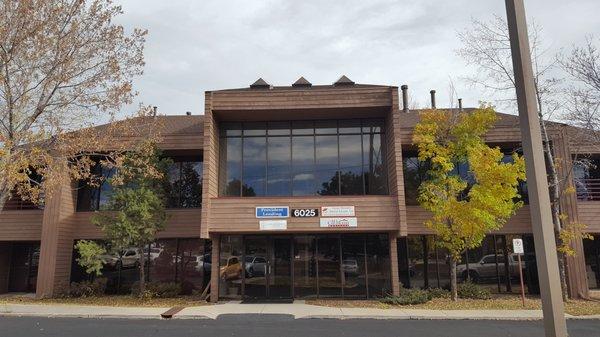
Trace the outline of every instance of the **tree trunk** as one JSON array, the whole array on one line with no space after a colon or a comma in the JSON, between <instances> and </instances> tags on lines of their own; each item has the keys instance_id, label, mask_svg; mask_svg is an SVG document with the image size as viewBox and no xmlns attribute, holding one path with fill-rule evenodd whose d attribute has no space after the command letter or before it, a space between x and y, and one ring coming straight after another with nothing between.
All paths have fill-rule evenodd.
<instances>
[{"instance_id":1,"label":"tree trunk","mask_svg":"<svg viewBox=\"0 0 600 337\"><path fill-rule=\"evenodd\" d=\"M139 273L140 279L139 283L140 287L140 297L144 296L144 293L146 289L145 278L145 256L143 246L139 247L141 248L138 248L140 252L140 259L139 257L140 264L139 269L140 267Z\"/></svg>"},{"instance_id":2,"label":"tree trunk","mask_svg":"<svg viewBox=\"0 0 600 337\"><path fill-rule=\"evenodd\" d=\"M456 271L457 263L455 258L451 256L450 259L450 278L451 284L450 282L451 288L451 297L453 301L457 301L458 297L457 292L457 273Z\"/></svg>"},{"instance_id":3,"label":"tree trunk","mask_svg":"<svg viewBox=\"0 0 600 337\"><path fill-rule=\"evenodd\" d=\"M551 208L556 244L558 248L561 245L560 234L562 230L562 225L560 203L560 181L556 167L556 165L550 144L550 140L545 121L543 118L543 107L538 86L536 81L535 85L536 95L538 106L538 114L543 141L544 151L548 167L550 183L550 190ZM558 259L559 275L560 279L562 296L565 302L568 298L568 293L564 254L558 253Z\"/></svg>"}]
</instances>

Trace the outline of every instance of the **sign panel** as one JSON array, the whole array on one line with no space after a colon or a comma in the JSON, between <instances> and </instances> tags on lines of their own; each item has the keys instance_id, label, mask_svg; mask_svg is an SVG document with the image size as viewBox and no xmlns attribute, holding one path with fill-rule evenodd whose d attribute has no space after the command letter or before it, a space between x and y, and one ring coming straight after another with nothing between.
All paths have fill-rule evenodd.
<instances>
[{"instance_id":1,"label":"sign panel","mask_svg":"<svg viewBox=\"0 0 600 337\"><path fill-rule=\"evenodd\" d=\"M513 239L513 252L516 254L524 254L524 250L523 243L522 239Z\"/></svg>"},{"instance_id":2,"label":"sign panel","mask_svg":"<svg viewBox=\"0 0 600 337\"><path fill-rule=\"evenodd\" d=\"M292 209L292 214L291 212L292 217L317 217L319 213L318 210L319 209L313 208L315 209L311 208L312 209L306 208L308 209Z\"/></svg>"},{"instance_id":3,"label":"sign panel","mask_svg":"<svg viewBox=\"0 0 600 337\"><path fill-rule=\"evenodd\" d=\"M287 220L260 220L259 223L260 230L286 230L287 228Z\"/></svg>"},{"instance_id":4,"label":"sign panel","mask_svg":"<svg viewBox=\"0 0 600 337\"><path fill-rule=\"evenodd\" d=\"M355 216L355 207L353 206L325 206L321 207L321 216L342 217Z\"/></svg>"},{"instance_id":5,"label":"sign panel","mask_svg":"<svg viewBox=\"0 0 600 337\"><path fill-rule=\"evenodd\" d=\"M357 218L353 217L348 217L344 218L320 218L320 227L334 228L339 227L357 227Z\"/></svg>"},{"instance_id":6,"label":"sign panel","mask_svg":"<svg viewBox=\"0 0 600 337\"><path fill-rule=\"evenodd\" d=\"M285 218L289 217L289 206L262 206L260 207L256 207L255 213L257 218Z\"/></svg>"}]
</instances>

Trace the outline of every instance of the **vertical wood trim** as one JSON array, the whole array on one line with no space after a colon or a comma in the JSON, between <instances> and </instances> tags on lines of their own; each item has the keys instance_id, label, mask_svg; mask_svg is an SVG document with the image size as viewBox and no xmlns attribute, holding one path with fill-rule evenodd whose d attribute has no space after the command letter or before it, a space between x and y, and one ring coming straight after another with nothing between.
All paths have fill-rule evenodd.
<instances>
[{"instance_id":1,"label":"vertical wood trim","mask_svg":"<svg viewBox=\"0 0 600 337\"><path fill-rule=\"evenodd\" d=\"M390 194L396 197L398 217L398 222L396 225L398 231L397 235L403 236L407 235L407 225L403 170L402 159L402 147L400 133L400 115L398 89L394 87L391 88L392 106L386 120L386 145L388 172L388 181Z\"/></svg>"},{"instance_id":2,"label":"vertical wood trim","mask_svg":"<svg viewBox=\"0 0 600 337\"><path fill-rule=\"evenodd\" d=\"M398 265L397 242L397 238L395 233L391 233L389 236L389 241L391 272L391 282L393 295L398 296L400 292L400 288L399 273Z\"/></svg>"},{"instance_id":3,"label":"vertical wood trim","mask_svg":"<svg viewBox=\"0 0 600 337\"><path fill-rule=\"evenodd\" d=\"M212 92L206 92L205 97L204 139L203 144L203 162L204 160L203 177L202 206L202 211L200 235L201 238L209 238L209 226L211 203L211 198L218 196L218 156L218 128L212 110Z\"/></svg>"},{"instance_id":4,"label":"vertical wood trim","mask_svg":"<svg viewBox=\"0 0 600 337\"><path fill-rule=\"evenodd\" d=\"M219 269L220 241L220 237L217 235L211 235L212 244L211 263L211 269L210 302L214 303L218 302L219 296L219 283L220 277L219 273L220 267Z\"/></svg>"}]
</instances>

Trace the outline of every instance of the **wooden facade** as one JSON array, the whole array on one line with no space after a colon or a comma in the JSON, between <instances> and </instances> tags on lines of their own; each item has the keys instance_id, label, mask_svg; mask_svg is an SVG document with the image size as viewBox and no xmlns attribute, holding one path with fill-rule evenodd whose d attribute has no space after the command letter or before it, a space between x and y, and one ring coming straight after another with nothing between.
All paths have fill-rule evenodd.
<instances>
[{"instance_id":1,"label":"wooden facade","mask_svg":"<svg viewBox=\"0 0 600 337\"><path fill-rule=\"evenodd\" d=\"M205 93L205 116L164 116L164 135L160 146L165 150L180 154L202 154L203 161L202 192L202 207L190 209L171 209L167 229L159 234L159 238L201 238L213 240L211 294L214 301L218 294L219 235L260 233L259 224L254 214L256 206L284 205L293 208L319 208L323 206L355 206L359 227L343 229L320 228L318 218L288 218L287 229L288 233L365 232L389 233L393 292L399 292L397 239L412 235L431 234L423 224L429 215L420 206L407 206L404 191L403 152L412 148L412 133L419 117L419 111L403 112L400 108L398 90L395 86L353 85L346 84L308 87L284 87L223 90ZM219 142L219 124L224 121L257 121L358 118L377 117L385 120L385 154L389 195L373 196L256 197L252 198L219 196L219 173L221 168ZM6 210L0 213L0 261L7 260L6 243L17 241L41 241L41 250L36 293L42 297L52 296L55 288L62 282L69 282L74 239L102 239L101 232L90 222L91 212L77 212L73 182L66 182L52 193L43 210ZM567 211L570 220L586 223L590 232L600 233L600 202L579 200L573 195L563 197L561 206ZM488 142L499 145L520 143L518 117L501 114L496 126L486 137ZM593 147L572 140L569 135L572 130L565 126L552 124L552 136L558 158L568 158L573 154ZM571 292L576 296L588 296L583 254L569 260L569 276ZM526 205L517 212L497 234L516 234L531 233L529 210ZM7 271L0 262L0 292L5 288ZM575 248L582 253L582 246L579 242ZM568 168L564 167L560 174L567 174Z\"/></svg>"}]
</instances>

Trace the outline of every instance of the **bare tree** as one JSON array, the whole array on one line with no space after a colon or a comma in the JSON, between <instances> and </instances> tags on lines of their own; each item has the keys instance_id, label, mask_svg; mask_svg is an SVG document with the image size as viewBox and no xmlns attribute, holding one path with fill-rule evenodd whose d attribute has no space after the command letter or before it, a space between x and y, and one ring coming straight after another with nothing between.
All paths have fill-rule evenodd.
<instances>
[{"instance_id":1,"label":"bare tree","mask_svg":"<svg viewBox=\"0 0 600 337\"><path fill-rule=\"evenodd\" d=\"M470 27L457 34L463 46L456 52L469 64L475 66L476 74L465 78L470 84L484 88L498 99L499 104L513 108L516 104L514 75L512 65L510 42L507 23L503 17L496 15L490 22L472 19ZM566 177L559 177L556 159L552 151L548 127L548 119L557 119L563 108L562 104L560 86L563 80L552 76L553 71L557 69L557 59L544 48L541 39L541 27L533 22L529 27L532 60L534 71L534 83L537 101L538 112L548 172L553 223L558 247L566 247L571 243L561 239L560 233L572 224L567 223L561 209L560 200L564 193L568 193L572 190L570 169ZM567 254L562 249L559 258L559 268L562 288L563 300L568 299L567 278L565 263ZM570 158L563 158L570 161Z\"/></svg>"},{"instance_id":2,"label":"bare tree","mask_svg":"<svg viewBox=\"0 0 600 337\"><path fill-rule=\"evenodd\" d=\"M113 122L119 109L125 104L131 103L135 93L132 89L132 78L142 74L144 64L143 53L146 31L137 29L128 34L123 27L114 23L114 19L122 13L121 7L113 4L111 0L17 0L0 2L0 211L11 196L37 202L57 184L66 178L85 179L90 176L90 167L95 163L89 158L101 149L105 158L120 152L125 143L115 142L116 137L125 135L152 122L152 117L130 123L112 123L110 127L94 128L99 122Z\"/></svg>"}]
</instances>

